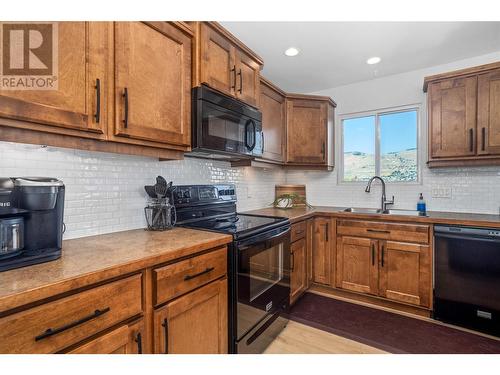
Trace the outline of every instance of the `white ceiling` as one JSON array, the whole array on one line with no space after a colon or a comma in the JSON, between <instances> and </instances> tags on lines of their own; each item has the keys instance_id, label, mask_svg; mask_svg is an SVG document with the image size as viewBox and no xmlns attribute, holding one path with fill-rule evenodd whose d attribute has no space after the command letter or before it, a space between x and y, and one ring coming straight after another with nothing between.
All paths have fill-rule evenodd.
<instances>
[{"instance_id":1,"label":"white ceiling","mask_svg":"<svg viewBox=\"0 0 500 375\"><path fill-rule=\"evenodd\" d=\"M493 52L500 51L500 22L222 22L223 25L264 59L263 75L286 91L307 93L329 88L446 63ZM284 55L284 50L291 46L297 47L301 51L298 56L288 57ZM366 65L366 59L373 56L382 57L382 62L376 65Z\"/></svg>"}]
</instances>

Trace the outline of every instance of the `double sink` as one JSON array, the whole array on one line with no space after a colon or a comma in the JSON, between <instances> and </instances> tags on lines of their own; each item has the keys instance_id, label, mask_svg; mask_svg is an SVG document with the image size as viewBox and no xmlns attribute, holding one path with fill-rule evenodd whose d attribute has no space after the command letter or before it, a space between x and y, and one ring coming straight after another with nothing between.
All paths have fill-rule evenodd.
<instances>
[{"instance_id":1,"label":"double sink","mask_svg":"<svg viewBox=\"0 0 500 375\"><path fill-rule=\"evenodd\" d=\"M346 212L362 214L370 214L377 215L381 214L386 215L393 215L414 216L427 216L427 215L415 210L392 209L383 210L379 209L371 208L357 208L351 207L343 210L343 212Z\"/></svg>"}]
</instances>

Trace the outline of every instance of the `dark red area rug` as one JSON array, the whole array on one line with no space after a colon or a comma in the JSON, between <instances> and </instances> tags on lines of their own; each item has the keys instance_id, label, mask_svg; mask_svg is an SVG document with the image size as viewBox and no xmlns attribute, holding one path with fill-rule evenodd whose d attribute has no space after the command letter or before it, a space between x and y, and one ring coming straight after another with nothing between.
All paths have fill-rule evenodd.
<instances>
[{"instance_id":1,"label":"dark red area rug","mask_svg":"<svg viewBox=\"0 0 500 375\"><path fill-rule=\"evenodd\" d=\"M500 341L433 323L420 320L381 310L350 303L307 292L290 310L290 319L325 331L393 353L420 354L500 354Z\"/></svg>"}]
</instances>

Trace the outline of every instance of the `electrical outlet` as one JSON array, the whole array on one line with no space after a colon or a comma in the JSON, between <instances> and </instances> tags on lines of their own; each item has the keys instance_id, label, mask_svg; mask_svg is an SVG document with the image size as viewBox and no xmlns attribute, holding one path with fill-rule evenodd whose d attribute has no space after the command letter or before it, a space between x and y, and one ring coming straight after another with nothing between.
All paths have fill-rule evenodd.
<instances>
[{"instance_id":1,"label":"electrical outlet","mask_svg":"<svg viewBox=\"0 0 500 375\"><path fill-rule=\"evenodd\" d=\"M450 199L452 195L452 189L450 188L445 188L439 187L437 188L432 188L431 190L431 194L432 198L445 198Z\"/></svg>"}]
</instances>

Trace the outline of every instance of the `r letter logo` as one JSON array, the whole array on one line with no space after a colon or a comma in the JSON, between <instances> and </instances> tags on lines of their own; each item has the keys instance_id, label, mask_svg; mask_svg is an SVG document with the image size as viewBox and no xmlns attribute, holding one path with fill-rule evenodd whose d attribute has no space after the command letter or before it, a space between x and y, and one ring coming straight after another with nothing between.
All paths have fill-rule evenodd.
<instances>
[{"instance_id":1,"label":"r letter logo","mask_svg":"<svg viewBox=\"0 0 500 375\"><path fill-rule=\"evenodd\" d=\"M1 57L0 90L57 90L58 48L58 34L57 23L47 22L32 23L0 22L1 40Z\"/></svg>"}]
</instances>

